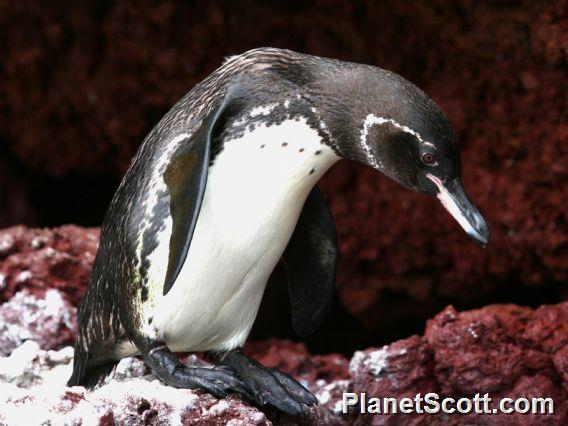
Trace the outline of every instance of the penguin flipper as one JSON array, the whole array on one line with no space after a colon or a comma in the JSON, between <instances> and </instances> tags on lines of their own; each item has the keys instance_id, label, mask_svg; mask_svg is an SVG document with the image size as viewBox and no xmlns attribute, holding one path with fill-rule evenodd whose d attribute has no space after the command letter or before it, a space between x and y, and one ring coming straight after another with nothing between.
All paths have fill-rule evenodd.
<instances>
[{"instance_id":1,"label":"penguin flipper","mask_svg":"<svg viewBox=\"0 0 568 426\"><path fill-rule=\"evenodd\" d=\"M214 130L222 114L235 96L235 89L228 91L223 103L211 112L203 120L199 128L183 142L170 159L164 173L164 180L169 190L170 202L170 213L172 217L172 231L169 243L169 255L167 271L162 293L166 295L173 285L177 278L186 259L197 221L206 185L210 155L211 143Z\"/></svg>"},{"instance_id":2,"label":"penguin flipper","mask_svg":"<svg viewBox=\"0 0 568 426\"><path fill-rule=\"evenodd\" d=\"M332 305L335 283L336 267L339 253L337 243L335 226L332 215L320 190L316 185L309 195L306 201L293 234L283 255L283 259L288 273L288 282L292 308L293 326L297 333L302 337L310 334L320 325Z\"/></svg>"}]
</instances>

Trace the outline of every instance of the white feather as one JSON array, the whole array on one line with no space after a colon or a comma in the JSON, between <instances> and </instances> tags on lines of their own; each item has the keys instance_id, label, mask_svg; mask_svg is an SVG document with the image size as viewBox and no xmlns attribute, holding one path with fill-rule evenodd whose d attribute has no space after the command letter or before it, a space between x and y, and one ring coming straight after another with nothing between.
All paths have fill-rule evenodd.
<instances>
[{"instance_id":1,"label":"white feather","mask_svg":"<svg viewBox=\"0 0 568 426\"><path fill-rule=\"evenodd\" d=\"M317 181L339 158L330 148L323 144L317 132L302 119L298 121L286 120L280 124L267 127L262 125L238 138L225 143L223 151L216 157L210 170L202 206L186 261L175 283L165 297L160 288L149 292L158 299L150 304L154 308L142 316L146 319L152 316L152 325L146 325L145 332L165 341L172 351L226 350L242 345L250 332L268 279L287 245L307 196ZM160 243L150 257L152 283L162 283L167 265L171 219L167 219L166 229L158 236Z\"/></svg>"}]
</instances>

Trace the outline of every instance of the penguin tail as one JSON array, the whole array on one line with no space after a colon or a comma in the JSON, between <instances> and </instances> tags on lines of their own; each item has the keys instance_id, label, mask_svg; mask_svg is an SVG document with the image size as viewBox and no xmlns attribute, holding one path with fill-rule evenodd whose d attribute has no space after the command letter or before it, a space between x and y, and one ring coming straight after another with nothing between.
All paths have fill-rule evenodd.
<instances>
[{"instance_id":1,"label":"penguin tail","mask_svg":"<svg viewBox=\"0 0 568 426\"><path fill-rule=\"evenodd\" d=\"M89 367L86 367L82 373L74 370L70 378L67 383L67 386L82 386L90 390L91 390L109 375L112 373L118 362L116 361L110 361L103 364Z\"/></svg>"},{"instance_id":2,"label":"penguin tail","mask_svg":"<svg viewBox=\"0 0 568 426\"><path fill-rule=\"evenodd\" d=\"M78 343L75 347L75 353L73 363L73 371L71 376L67 383L67 386L83 386L88 389L93 389L96 385L107 377L114 369L119 362L115 360L105 360L105 362L94 365L89 365L88 355Z\"/></svg>"}]
</instances>

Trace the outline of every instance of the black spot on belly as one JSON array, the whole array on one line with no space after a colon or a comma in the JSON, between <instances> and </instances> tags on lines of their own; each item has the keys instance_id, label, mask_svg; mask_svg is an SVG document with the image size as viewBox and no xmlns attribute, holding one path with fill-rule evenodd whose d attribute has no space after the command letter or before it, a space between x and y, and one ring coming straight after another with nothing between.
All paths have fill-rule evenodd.
<instances>
[{"instance_id":1,"label":"black spot on belly","mask_svg":"<svg viewBox=\"0 0 568 426\"><path fill-rule=\"evenodd\" d=\"M288 99L287 103L281 103L271 109L270 113L256 116L250 116L249 112L245 111L239 114L234 114L229 117L226 124L221 132L216 133L212 141L211 152L211 159L210 163L213 164L216 157L224 148L225 144L230 143L244 136L247 131L252 132L259 126L270 127L275 125L279 125L286 120L293 120L297 122L305 120L307 125L318 133L320 139L320 143L329 146L337 153L335 145L329 136L329 133L321 119L311 106L310 102L302 97L295 99ZM264 148L264 144L259 147Z\"/></svg>"},{"instance_id":2,"label":"black spot on belly","mask_svg":"<svg viewBox=\"0 0 568 426\"><path fill-rule=\"evenodd\" d=\"M320 154L321 154L321 150L317 150L316 152L315 150L315 154L316 156Z\"/></svg>"},{"instance_id":3,"label":"black spot on belly","mask_svg":"<svg viewBox=\"0 0 568 426\"><path fill-rule=\"evenodd\" d=\"M148 321L148 324L151 325L153 321L153 317L150 317Z\"/></svg>"},{"instance_id":4,"label":"black spot on belly","mask_svg":"<svg viewBox=\"0 0 568 426\"><path fill-rule=\"evenodd\" d=\"M299 150L300 153L304 152L304 148L302 148L300 149Z\"/></svg>"},{"instance_id":5,"label":"black spot on belly","mask_svg":"<svg viewBox=\"0 0 568 426\"><path fill-rule=\"evenodd\" d=\"M141 291L141 301L144 302L148 300L148 288L146 286L142 286Z\"/></svg>"},{"instance_id":6,"label":"black spot on belly","mask_svg":"<svg viewBox=\"0 0 568 426\"><path fill-rule=\"evenodd\" d=\"M282 147L284 147L288 146L288 143L287 142L283 142L282 145Z\"/></svg>"},{"instance_id":7,"label":"black spot on belly","mask_svg":"<svg viewBox=\"0 0 568 426\"><path fill-rule=\"evenodd\" d=\"M310 172L309 171L309 175L311 175L315 172L315 168L312 168Z\"/></svg>"}]
</instances>

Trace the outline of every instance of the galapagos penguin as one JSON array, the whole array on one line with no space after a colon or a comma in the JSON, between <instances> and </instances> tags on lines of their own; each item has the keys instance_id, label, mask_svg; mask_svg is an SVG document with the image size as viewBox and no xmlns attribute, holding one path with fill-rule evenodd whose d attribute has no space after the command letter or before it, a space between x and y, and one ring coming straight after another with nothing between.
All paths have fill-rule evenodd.
<instances>
[{"instance_id":1,"label":"galapagos penguin","mask_svg":"<svg viewBox=\"0 0 568 426\"><path fill-rule=\"evenodd\" d=\"M399 75L372 66L338 61L274 48L259 48L231 58L183 97L150 132L138 150L111 203L102 225L100 242L88 287L80 305L73 371L68 385L93 386L106 377L121 358L141 354L158 378L170 386L205 390L220 398L231 391L259 405L270 405L295 416L317 401L312 394L292 378L246 357L241 349L251 329L268 279L281 257L287 268L294 327L301 337L315 330L329 309L333 293L338 252L333 218L316 184L322 175L341 158L369 165L409 189L438 198L469 235L482 246L488 242L489 230L482 216L465 195L460 183L460 155L455 135L445 114L425 93ZM174 352L205 351L217 362L213 368L188 367L179 361Z\"/></svg>"}]
</instances>

